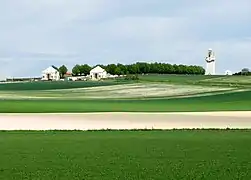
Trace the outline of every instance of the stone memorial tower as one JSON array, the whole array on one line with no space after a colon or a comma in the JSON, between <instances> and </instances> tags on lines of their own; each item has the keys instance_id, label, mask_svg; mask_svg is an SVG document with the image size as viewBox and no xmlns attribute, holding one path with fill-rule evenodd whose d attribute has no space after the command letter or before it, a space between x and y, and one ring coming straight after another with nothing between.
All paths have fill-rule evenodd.
<instances>
[{"instance_id":1,"label":"stone memorial tower","mask_svg":"<svg viewBox=\"0 0 251 180\"><path fill-rule=\"evenodd\" d=\"M212 50L211 48L209 49L208 50L208 56L207 54L205 61L206 59L206 70L205 75L215 75L215 63L216 57L215 59L215 54Z\"/></svg>"}]
</instances>

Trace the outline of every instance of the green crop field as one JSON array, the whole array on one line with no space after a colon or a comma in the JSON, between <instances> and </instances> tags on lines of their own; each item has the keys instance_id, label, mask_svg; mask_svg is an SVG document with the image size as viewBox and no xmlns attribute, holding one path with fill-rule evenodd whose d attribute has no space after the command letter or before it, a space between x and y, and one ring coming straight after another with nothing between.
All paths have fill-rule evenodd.
<instances>
[{"instance_id":1,"label":"green crop field","mask_svg":"<svg viewBox=\"0 0 251 180\"><path fill-rule=\"evenodd\" d=\"M205 85L210 86L214 85L223 86L230 86L251 87L251 77L249 76L234 76L216 75L212 76L198 75L156 75L158 74L153 75L149 74L151 75L144 75L140 76L141 81L152 82L160 82L180 84L186 84Z\"/></svg>"},{"instance_id":2,"label":"green crop field","mask_svg":"<svg viewBox=\"0 0 251 180\"><path fill-rule=\"evenodd\" d=\"M115 179L135 180L140 179L148 180L185 179L227 179L251 179L251 167L249 163L251 159L250 130L208 130L156 131L89 131L85 132L77 131L0 131L0 179L41 179L46 180L63 179L102 179L106 180ZM141 76L139 81L115 81L111 80L100 82L44 82L0 84L0 113L37 113L112 112L166 112L209 111L251 111L251 91L247 77L237 77L214 76L186 76L164 75L149 75ZM231 82L237 85L240 80L241 86L230 86Z\"/></svg>"},{"instance_id":3,"label":"green crop field","mask_svg":"<svg viewBox=\"0 0 251 180\"><path fill-rule=\"evenodd\" d=\"M82 88L59 89L47 90L17 90L9 91L11 90L0 91L0 97L7 99L60 99L129 99L142 98L165 97L176 97L192 95L196 95L204 93L215 93L232 92L240 89L225 87L206 87L202 86L182 85L175 85L163 83L129 83L125 84L107 85L103 86L99 84L99 86L86 87Z\"/></svg>"},{"instance_id":4,"label":"green crop field","mask_svg":"<svg viewBox=\"0 0 251 180\"><path fill-rule=\"evenodd\" d=\"M248 87L225 86L230 82L243 83L249 84L249 77L221 76L211 76L159 75L142 75L139 81L110 80L99 82L85 81L87 82L41 82L19 83L0 84L0 113L15 112L93 112L150 112L195 111L212 111L235 110L251 110L251 89ZM213 86L212 83L218 84Z\"/></svg>"},{"instance_id":5,"label":"green crop field","mask_svg":"<svg viewBox=\"0 0 251 180\"><path fill-rule=\"evenodd\" d=\"M4 113L11 112L23 112L27 113L31 112L33 113L38 112L42 113L51 112L168 112L191 111L210 111L243 110L251 110L251 91L244 91L242 92L237 92L222 94L213 95L207 96L203 96L182 98L166 99L162 98L158 99L139 99L117 100L105 99L67 100L52 100L48 99L36 100L2 100L0 104L0 112Z\"/></svg>"},{"instance_id":6,"label":"green crop field","mask_svg":"<svg viewBox=\"0 0 251 180\"><path fill-rule=\"evenodd\" d=\"M109 180L113 179L128 180L160 180L175 179L179 180L191 179L195 180L203 179L212 180L251 179L251 168L250 164L251 158L251 138L249 130L195 130L191 131L185 130L181 131L98 131L92 132L68 131L40 131L34 132L30 131L20 131L0 132L0 155L1 159L0 168L0 180L21 179L34 180L38 179L49 180L77 180L81 179L92 180Z\"/></svg>"},{"instance_id":7,"label":"green crop field","mask_svg":"<svg viewBox=\"0 0 251 180\"><path fill-rule=\"evenodd\" d=\"M42 82L36 81L38 82L32 82L12 83L4 83L0 84L0 91L14 91L33 90L43 90L62 89L81 88L91 87L102 86L107 86L111 85L124 84L129 82L123 81L117 81L111 80L107 80L105 81L61 81Z\"/></svg>"},{"instance_id":8,"label":"green crop field","mask_svg":"<svg viewBox=\"0 0 251 180\"><path fill-rule=\"evenodd\" d=\"M217 76L213 76L197 75L170 75L154 74L150 74L148 75L144 75L140 76L140 79L144 81L156 82L157 81L163 82L180 83L191 83L196 82L201 80L212 79L222 77L226 77L221 75Z\"/></svg>"},{"instance_id":9,"label":"green crop field","mask_svg":"<svg viewBox=\"0 0 251 180\"><path fill-rule=\"evenodd\" d=\"M223 77L219 77L210 79L205 79L200 82L212 84L214 83L217 84L232 84L247 85L251 85L251 76L221 76Z\"/></svg>"}]
</instances>

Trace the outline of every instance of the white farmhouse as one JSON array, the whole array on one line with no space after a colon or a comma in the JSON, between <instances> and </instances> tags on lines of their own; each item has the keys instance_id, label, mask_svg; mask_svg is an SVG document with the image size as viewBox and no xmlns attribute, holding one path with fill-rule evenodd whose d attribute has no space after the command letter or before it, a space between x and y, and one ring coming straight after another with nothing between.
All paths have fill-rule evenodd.
<instances>
[{"instance_id":1,"label":"white farmhouse","mask_svg":"<svg viewBox=\"0 0 251 180\"><path fill-rule=\"evenodd\" d=\"M51 81L56 81L60 80L60 74L58 68L55 67L55 66L51 66L49 67L43 71L42 72L42 79L40 79L46 81L53 80Z\"/></svg>"},{"instance_id":2,"label":"white farmhouse","mask_svg":"<svg viewBox=\"0 0 251 180\"><path fill-rule=\"evenodd\" d=\"M108 77L107 76L107 72L104 70L106 69L104 69L99 66L98 66L94 68L90 71L90 76L92 80L98 80L104 78Z\"/></svg>"}]
</instances>

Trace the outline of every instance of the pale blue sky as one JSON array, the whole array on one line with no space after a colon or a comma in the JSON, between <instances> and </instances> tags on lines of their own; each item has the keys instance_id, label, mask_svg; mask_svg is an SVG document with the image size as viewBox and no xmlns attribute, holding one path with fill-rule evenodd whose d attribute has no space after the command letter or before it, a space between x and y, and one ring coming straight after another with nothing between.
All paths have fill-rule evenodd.
<instances>
[{"instance_id":1,"label":"pale blue sky","mask_svg":"<svg viewBox=\"0 0 251 180\"><path fill-rule=\"evenodd\" d=\"M39 76L42 70L52 64L57 65L65 64L70 68L77 63L82 64L119 63L132 63L138 61L159 61L163 62L205 65L204 58L209 47L215 50L217 58L217 72L221 73L228 69L236 71L244 67L251 67L251 0L212 0L208 1L198 0L109 0L0 0L0 22L1 26L0 33L0 77L17 76Z\"/></svg>"}]
</instances>

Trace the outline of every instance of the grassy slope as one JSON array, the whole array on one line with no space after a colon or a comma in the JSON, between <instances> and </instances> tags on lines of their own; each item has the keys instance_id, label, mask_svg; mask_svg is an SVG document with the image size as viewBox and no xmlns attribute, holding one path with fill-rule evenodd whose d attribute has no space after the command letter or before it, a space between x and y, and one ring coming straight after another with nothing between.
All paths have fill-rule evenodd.
<instances>
[{"instance_id":1,"label":"grassy slope","mask_svg":"<svg viewBox=\"0 0 251 180\"><path fill-rule=\"evenodd\" d=\"M66 100L15 100L1 101L0 106L0 112L4 113L11 112L27 112L25 113L34 112L119 112L160 112L199 111L213 111L236 110L251 110L251 91L247 91L245 92L238 92L232 93L207 96L196 97L190 98L170 99L132 100Z\"/></svg>"},{"instance_id":2,"label":"grassy slope","mask_svg":"<svg viewBox=\"0 0 251 180\"><path fill-rule=\"evenodd\" d=\"M212 180L219 179L223 180L240 179L251 179L251 168L250 164L251 158L251 140L250 131L153 131L134 131L114 132L109 131L105 132L0 132L0 152L1 156L0 171L0 180L18 179L37 180L35 179L52 180L58 179L62 180L75 179L109 180L113 179L128 180L150 180L154 179L159 180L175 179L179 180L186 179L203 179Z\"/></svg>"}]
</instances>

